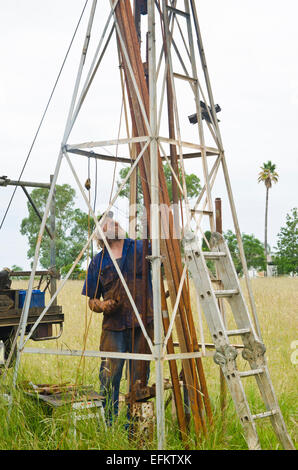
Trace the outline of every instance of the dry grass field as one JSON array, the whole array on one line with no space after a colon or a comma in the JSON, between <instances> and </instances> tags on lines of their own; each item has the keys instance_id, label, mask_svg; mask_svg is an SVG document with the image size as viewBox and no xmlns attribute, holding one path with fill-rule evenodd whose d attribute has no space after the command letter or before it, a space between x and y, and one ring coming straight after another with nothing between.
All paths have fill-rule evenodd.
<instances>
[{"instance_id":1,"label":"dry grass field","mask_svg":"<svg viewBox=\"0 0 298 470\"><path fill-rule=\"evenodd\" d=\"M298 278L273 278L253 279L252 284L264 341L267 348L267 358L273 384L289 430L293 439L295 439L297 430L297 415L295 416L297 393L297 366L293 360L293 342L298 339L297 323L298 295ZM86 297L81 296L82 281L68 281L58 298L58 304L63 306L65 317L64 332L59 340L42 342L29 341L27 347L98 350L101 327L101 315L88 311ZM99 388L98 380L99 358L79 358L43 355L24 354L21 361L20 376L24 380L30 380L35 383L51 383L76 382L92 385L97 392ZM219 399L219 371L211 357L202 359L215 416L216 425L210 434L209 438L201 443L198 448L219 449L233 448L245 449L246 445L241 434L241 430L229 396L225 422L221 418ZM126 438L115 438L115 431L112 439L110 434L96 438L97 448L116 449L127 448L133 444L127 442ZM172 430L174 427L172 422L171 405L167 410L167 444L170 449L178 448L181 444ZM264 447L270 449L279 447L267 424L261 424L260 436ZM47 448L50 444L28 437L28 443L23 435L19 444L15 443L11 448L18 446L25 448ZM253 378L246 380L246 389L255 411L260 411L260 401L253 385ZM64 448L90 448L91 437L80 441L69 441ZM9 432L5 437L0 435L0 448L9 448ZM205 342L211 342L208 330L204 321ZM26 284L24 281L15 281L13 287L24 288ZM52 438L52 444L55 449L61 440ZM194 311L196 303L194 292L191 288ZM150 380L154 383L154 367L153 365ZM239 359L239 368L244 367L244 361ZM126 391L126 384L123 378L122 391ZM199 445L191 441L194 449ZM227 323L232 327L229 318Z\"/></svg>"}]
</instances>

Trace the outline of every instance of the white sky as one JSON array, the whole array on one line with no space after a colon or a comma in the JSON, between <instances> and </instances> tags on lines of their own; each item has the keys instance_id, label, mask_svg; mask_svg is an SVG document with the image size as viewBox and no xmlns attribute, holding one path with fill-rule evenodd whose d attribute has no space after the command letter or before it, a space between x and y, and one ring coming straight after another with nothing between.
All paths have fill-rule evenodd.
<instances>
[{"instance_id":1,"label":"white sky","mask_svg":"<svg viewBox=\"0 0 298 470\"><path fill-rule=\"evenodd\" d=\"M275 163L280 177L279 183L270 190L268 243L274 247L277 234L284 223L286 215L297 203L297 163L298 65L297 0L257 0L202 0L197 1L199 17L215 101L222 107L219 119L241 230L246 233L253 233L263 241L264 229L265 186L256 182L260 166L269 159ZM0 0L1 71L0 80L0 147L1 157L0 174L12 179L18 178L83 6L85 0ZM86 14L47 116L23 176L23 180L47 182L54 170L68 110L82 46L82 40L86 25ZM97 78L87 103L69 141L69 143L116 138L121 104L116 87L119 75L114 40L103 62L102 72ZM0 268L16 264L28 269L26 239L19 234L21 220L27 214L25 197L19 187L0 234L1 251ZM99 178L97 199L105 206L111 189L113 164L98 163ZM223 197L223 229L233 228L223 184L220 178L213 197ZM94 37L99 38L109 0L99 0ZM194 113L194 107L185 102L182 107L182 129L186 136L194 132L187 119L187 115ZM0 188L0 220L2 218L14 188ZM83 184L87 176L87 161L82 157L73 157ZM57 183L75 184L65 163ZM197 172L198 162L187 163L187 171ZM126 209L123 201L119 201L120 219ZM82 200L78 197L77 204L85 210Z\"/></svg>"}]
</instances>

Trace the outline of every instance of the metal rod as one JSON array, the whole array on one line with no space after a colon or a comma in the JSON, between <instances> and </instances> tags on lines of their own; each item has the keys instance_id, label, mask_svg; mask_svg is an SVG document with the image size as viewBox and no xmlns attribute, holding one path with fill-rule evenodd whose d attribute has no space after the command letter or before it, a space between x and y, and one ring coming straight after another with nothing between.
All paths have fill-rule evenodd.
<instances>
[{"instance_id":1,"label":"metal rod","mask_svg":"<svg viewBox=\"0 0 298 470\"><path fill-rule=\"evenodd\" d=\"M187 446L187 426L185 412L183 404L179 377L177 364L175 360L169 362L169 368L171 376L172 384L178 423L179 425L179 429L182 440ZM162 317L164 329L164 334L169 328L169 317L164 285L163 280L161 283L161 293L162 313ZM167 354L174 354L175 352L173 341L171 335L167 344Z\"/></svg>"},{"instance_id":2,"label":"metal rod","mask_svg":"<svg viewBox=\"0 0 298 470\"><path fill-rule=\"evenodd\" d=\"M110 155L99 154L92 151L91 152L79 149L70 149L68 148L67 152L76 155L84 156L90 158L102 160L107 161L129 164L131 164L131 159L127 157L109 156Z\"/></svg>"},{"instance_id":3,"label":"metal rod","mask_svg":"<svg viewBox=\"0 0 298 470\"><path fill-rule=\"evenodd\" d=\"M172 178L172 194L173 208L174 226L175 234L180 234L180 226L179 221L180 221L178 204L179 200L179 193L177 183L177 177L179 177L179 172L177 151L175 146L170 145L170 151ZM166 67L167 76L166 74L167 96L168 122L169 138L175 138L175 122L173 106L173 95L172 84L170 75L170 71L168 67ZM180 195L183 194L183 190L180 189ZM168 47L165 40L165 47Z\"/></svg>"},{"instance_id":4,"label":"metal rod","mask_svg":"<svg viewBox=\"0 0 298 470\"><path fill-rule=\"evenodd\" d=\"M62 350L46 348L33 348L25 347L22 352L28 354L36 354L55 355L59 356L82 357L92 357L109 358L113 358L135 360L143 360L147 361L156 360L156 356L152 354L138 353L132 353L110 352L103 351L83 350ZM169 361L182 359L183 360L193 358L202 358L202 352L191 352L189 353L179 353L167 354L164 356L164 360L169 360ZM211 357L215 354L211 351L207 352L206 356Z\"/></svg>"},{"instance_id":5,"label":"metal rod","mask_svg":"<svg viewBox=\"0 0 298 470\"><path fill-rule=\"evenodd\" d=\"M46 183L33 182L23 181L17 181L8 179L5 177L0 177L0 186L7 186L11 185L12 186L31 187L42 188L50 189L50 184Z\"/></svg>"},{"instance_id":6,"label":"metal rod","mask_svg":"<svg viewBox=\"0 0 298 470\"><path fill-rule=\"evenodd\" d=\"M90 357L96 357L126 359L151 361L156 357L151 354L126 353L117 352L113 352L80 350L63 350L43 348L24 348L22 352L29 354L37 354L56 355L67 356Z\"/></svg>"},{"instance_id":7,"label":"metal rod","mask_svg":"<svg viewBox=\"0 0 298 470\"><path fill-rule=\"evenodd\" d=\"M40 213L30 195L24 186L22 186L22 188L31 205L33 209L40 221L42 221L42 217ZM50 230L46 224L45 229L51 239L52 240L54 236L53 232L51 231Z\"/></svg>"},{"instance_id":8,"label":"metal rod","mask_svg":"<svg viewBox=\"0 0 298 470\"><path fill-rule=\"evenodd\" d=\"M221 152L217 148L206 146L202 146L201 144L197 144L180 140L167 138L166 137L158 136L158 140L164 142L178 146L186 147L196 149L202 150L203 148L207 151L212 155L217 155Z\"/></svg>"},{"instance_id":9,"label":"metal rod","mask_svg":"<svg viewBox=\"0 0 298 470\"><path fill-rule=\"evenodd\" d=\"M150 145L151 205L151 216L152 272L153 305L154 319L154 346L156 357L156 408L157 426L158 450L164 449L165 439L164 397L163 370L162 331L163 329L161 311L161 294L160 289L161 281L160 270L161 266L160 249L159 190L159 166L158 159L157 128L157 100L156 77L156 58L155 17L155 11L154 0L148 0L148 58L149 80L149 88L150 124L152 141Z\"/></svg>"},{"instance_id":10,"label":"metal rod","mask_svg":"<svg viewBox=\"0 0 298 470\"><path fill-rule=\"evenodd\" d=\"M85 62L90 40L91 35L91 31L95 13L97 2L97 0L93 0L86 33L84 42L79 66L75 84L71 103L67 119L67 123L64 135L62 141L62 147L67 141L70 133L74 123L73 118L73 114L74 108L78 93L79 87L81 81L82 73Z\"/></svg>"},{"instance_id":11,"label":"metal rod","mask_svg":"<svg viewBox=\"0 0 298 470\"><path fill-rule=\"evenodd\" d=\"M114 162L112 163L119 162L117 163L132 164L132 157L123 157L108 155L100 154L96 152L67 147L67 152L75 155L79 155L84 156L90 158ZM190 153L183 153L183 159L201 158L202 156L200 152L194 152ZM163 152L162 160L168 162L171 157L167 155ZM206 152L206 156L213 156L218 155L218 153L210 152ZM159 139L159 143L165 140L163 139Z\"/></svg>"},{"instance_id":12,"label":"metal rod","mask_svg":"<svg viewBox=\"0 0 298 470\"><path fill-rule=\"evenodd\" d=\"M119 139L108 140L104 141L88 142L76 144L69 144L65 146L65 150L68 151L73 148L77 149L90 148L99 147L112 146L116 146L124 144L137 143L145 142L149 140L150 140L148 136L149 135L145 136L142 136L134 137Z\"/></svg>"},{"instance_id":13,"label":"metal rod","mask_svg":"<svg viewBox=\"0 0 298 470\"><path fill-rule=\"evenodd\" d=\"M171 320L169 326L166 336L164 340L163 354L165 353L166 349L167 343L172 332L178 309L181 295L184 282L185 282L187 268L185 264L182 275L179 287L177 294L176 301L172 314Z\"/></svg>"},{"instance_id":14,"label":"metal rod","mask_svg":"<svg viewBox=\"0 0 298 470\"><path fill-rule=\"evenodd\" d=\"M53 269L56 273L56 190L54 187L53 197L51 202L50 211L50 221L51 231L53 235L51 239L50 246L50 269ZM54 277L52 276L50 280L50 288L51 296L53 296L57 289L57 281L56 276ZM53 301L53 305L57 305L57 300ZM51 175L50 180L52 183L53 175Z\"/></svg>"},{"instance_id":15,"label":"metal rod","mask_svg":"<svg viewBox=\"0 0 298 470\"><path fill-rule=\"evenodd\" d=\"M26 277L31 275L31 271L11 271L13 272L9 272L9 276L12 277L17 277L24 276ZM37 276L50 275L52 274L51 270L43 270L41 271L36 271L35 274Z\"/></svg>"}]
</instances>

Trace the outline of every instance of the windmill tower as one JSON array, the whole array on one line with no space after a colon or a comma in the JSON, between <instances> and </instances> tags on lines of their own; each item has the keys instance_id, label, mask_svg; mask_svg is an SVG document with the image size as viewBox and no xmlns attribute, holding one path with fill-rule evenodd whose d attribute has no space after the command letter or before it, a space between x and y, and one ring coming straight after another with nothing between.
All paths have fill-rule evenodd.
<instances>
[{"instance_id":1,"label":"windmill tower","mask_svg":"<svg viewBox=\"0 0 298 470\"><path fill-rule=\"evenodd\" d=\"M66 282L83 253L90 245L93 235L89 237L84 248L25 340L25 333L34 277L38 261L40 246L62 161L66 161L79 188L126 292L149 348L150 354L126 353L126 359L151 360L155 362L157 431L159 448L163 449L165 437L164 410L164 362L168 360L180 431L183 439L187 431L185 414L179 381L178 360L182 363L183 380L188 394L196 432L206 431L212 415L196 328L196 319L191 302L189 272L197 295L197 308L203 311L214 341L214 359L220 365L233 399L250 449L260 448L255 424L255 420L269 417L276 433L285 448L292 448L270 379L258 320L243 249L238 221L217 115L220 109L214 100L194 0L135 0L132 7L130 0L110 0L110 10L105 19L89 70L84 75L86 60L95 27L97 1L93 0L89 14L89 19L66 126L36 247L34 262L20 325L20 339L14 377L16 382L22 352L31 353L25 345ZM154 322L154 341L149 338L142 316L136 306L133 296L113 255L73 163L78 156L124 163L131 165L124 181L106 204L103 220L112 208L125 184L130 180L130 231L135 236L136 204L139 179L147 218L142 224L150 239L152 253L147 258L152 271ZM119 55L115 55L115 68L120 67L120 86L127 119L126 137L116 133L110 140L104 137L75 144L71 142L71 132L97 75L101 73L101 65L114 37ZM212 189L220 168L223 174L230 208L234 223L249 299L250 313L247 307L225 242L215 230L215 211L213 203ZM252 415L241 380L250 375L255 377L266 408L264 412ZM190 160L194 161L203 186L198 198L193 204L187 192L186 165ZM229 341L230 336L241 337L244 347L244 357L250 365L250 371L237 371L237 351ZM217 300L229 302L236 326L232 330L224 323ZM170 201L163 163L171 170L172 188L172 199ZM102 148L120 148L127 156L103 155ZM190 115L186 127L183 102L191 102L195 113ZM116 353L99 351L97 357L118 357ZM211 274L206 264L208 260L215 263L215 276ZM201 245L202 238L210 250L204 253ZM178 352L173 339L174 329L178 340ZM209 241L204 234L208 228L212 234ZM99 110L98 119L104 121L105 117Z\"/></svg>"}]
</instances>

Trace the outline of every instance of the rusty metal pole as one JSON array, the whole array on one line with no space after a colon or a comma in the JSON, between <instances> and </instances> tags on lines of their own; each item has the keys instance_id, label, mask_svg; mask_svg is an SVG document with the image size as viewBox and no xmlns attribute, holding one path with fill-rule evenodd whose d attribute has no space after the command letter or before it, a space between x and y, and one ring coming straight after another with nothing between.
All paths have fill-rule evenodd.
<instances>
[{"instance_id":1,"label":"rusty metal pole","mask_svg":"<svg viewBox=\"0 0 298 470\"><path fill-rule=\"evenodd\" d=\"M134 0L134 9L133 7L134 14L134 18L135 26L138 38L139 44L141 41L141 18L140 1L138 0Z\"/></svg>"},{"instance_id":2,"label":"rusty metal pole","mask_svg":"<svg viewBox=\"0 0 298 470\"><path fill-rule=\"evenodd\" d=\"M222 417L224 418L226 407L226 401L227 391L225 378L221 369L220 370L220 398ZM216 232L222 234L222 210L221 199L216 197L215 202L216 224ZM223 299L218 299L218 302L219 308L222 314L224 324L226 324L225 313L223 301Z\"/></svg>"}]
</instances>

